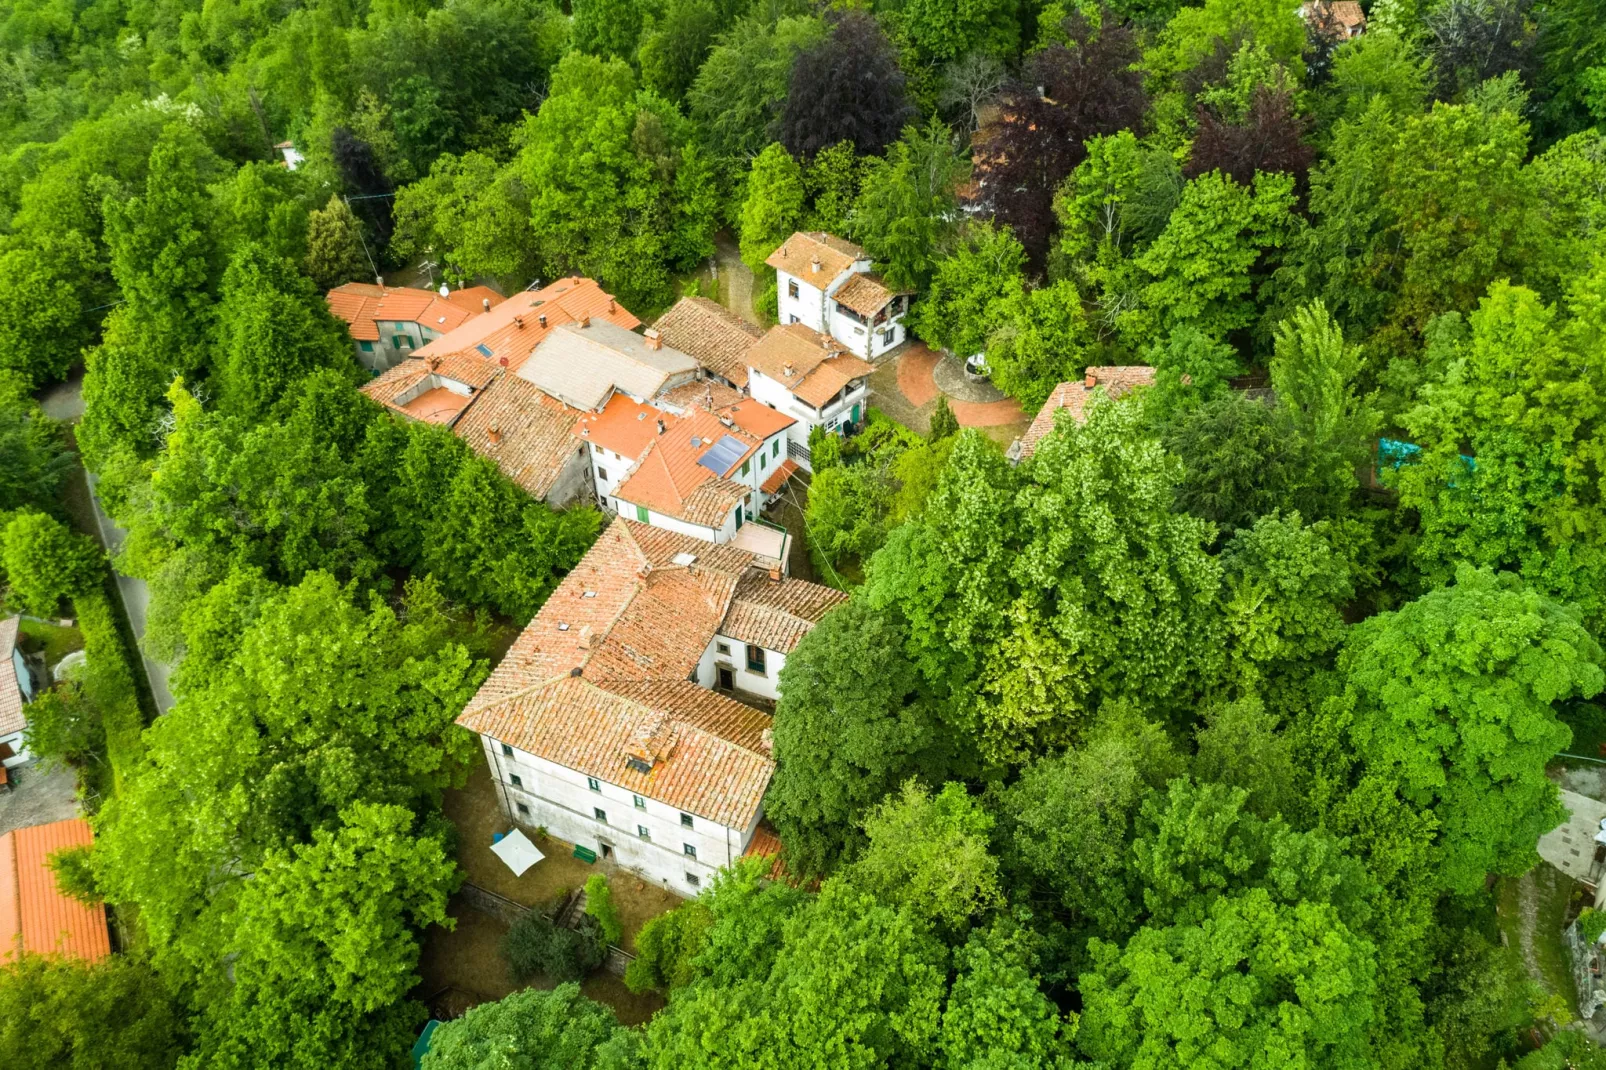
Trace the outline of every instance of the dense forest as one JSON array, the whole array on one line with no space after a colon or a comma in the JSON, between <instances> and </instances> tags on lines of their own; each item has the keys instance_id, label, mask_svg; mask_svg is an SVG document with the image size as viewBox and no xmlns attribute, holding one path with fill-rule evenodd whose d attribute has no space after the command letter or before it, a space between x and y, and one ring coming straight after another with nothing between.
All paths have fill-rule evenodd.
<instances>
[{"instance_id":1,"label":"dense forest","mask_svg":"<svg viewBox=\"0 0 1606 1070\"><path fill-rule=\"evenodd\" d=\"M2 0L0 31L0 569L9 609L104 619L106 562L62 504L80 460L126 538L115 564L151 586L148 651L176 665L174 710L154 719L116 655L31 706L36 750L80 770L97 844L58 867L62 883L113 908L130 946L93 968L35 959L0 972L0 1049L66 1068L400 1068L427 1014L412 997L421 940L460 883L441 793L463 783L479 746L454 723L511 626L527 621L600 530L596 509L549 510L442 428L395 421L356 391L365 377L322 295L331 285L427 267L453 286L591 275L645 321L687 292L727 231L773 317L772 251L796 229L831 230L864 245L889 284L914 292L913 331L935 349L985 356L994 382L1031 411L1088 366L1150 364L1155 384L1060 423L1023 464L944 414L924 436L880 418L839 450L821 448L808 508L814 552L852 596L807 637L783 672L767 813L782 837L787 880L745 864L640 932L630 984L668 999L645 1027L627 1027L572 986L519 992L442 1028L425 1070L558 1067L1341 1068L1606 1067L1560 998L1537 983L1495 926L1496 883L1532 868L1537 839L1566 815L1546 768L1577 739L1606 732L1606 142L1606 22L1596 0L1374 0L1362 35L1282 0ZM81 370L84 417L69 433L37 400Z\"/></svg>"}]
</instances>

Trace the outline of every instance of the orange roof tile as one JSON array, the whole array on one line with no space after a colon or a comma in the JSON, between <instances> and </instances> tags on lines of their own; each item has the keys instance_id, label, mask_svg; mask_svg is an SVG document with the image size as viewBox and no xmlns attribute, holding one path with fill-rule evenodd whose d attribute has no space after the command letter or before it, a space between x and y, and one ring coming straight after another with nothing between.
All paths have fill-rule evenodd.
<instances>
[{"instance_id":1,"label":"orange roof tile","mask_svg":"<svg viewBox=\"0 0 1606 1070\"><path fill-rule=\"evenodd\" d=\"M764 821L760 821L753 834L743 856L767 858L772 860L772 864L766 875L768 880L782 880L787 873L782 858L783 846L777 832Z\"/></svg>"},{"instance_id":2,"label":"orange roof tile","mask_svg":"<svg viewBox=\"0 0 1606 1070\"><path fill-rule=\"evenodd\" d=\"M763 440L745 432L733 419L729 426L713 414L694 406L682 415L662 422L665 430L650 441L632 473L614 490L617 498L703 527L718 527L751 492L751 488L730 478L756 453ZM731 438L741 446L741 452L732 452L728 463L718 473L701 462L724 438Z\"/></svg>"},{"instance_id":3,"label":"orange roof tile","mask_svg":"<svg viewBox=\"0 0 1606 1070\"><path fill-rule=\"evenodd\" d=\"M506 300L500 293L486 286L478 285L449 292L447 300L464 309L474 313L489 311L485 306L485 302L489 302L492 309Z\"/></svg>"},{"instance_id":4,"label":"orange roof tile","mask_svg":"<svg viewBox=\"0 0 1606 1070\"><path fill-rule=\"evenodd\" d=\"M638 459L649 443L658 436L658 419L670 419L669 415L651 405L638 403L626 395L615 392L598 413L581 413L572 430L573 435L631 460Z\"/></svg>"},{"instance_id":5,"label":"orange roof tile","mask_svg":"<svg viewBox=\"0 0 1606 1070\"><path fill-rule=\"evenodd\" d=\"M500 375L480 393L453 427L454 433L481 456L492 459L510 480L538 499L549 494L571 456L579 448L570 433L577 412L515 376Z\"/></svg>"},{"instance_id":6,"label":"orange roof tile","mask_svg":"<svg viewBox=\"0 0 1606 1070\"><path fill-rule=\"evenodd\" d=\"M469 395L460 395L464 403L441 418L426 421L450 425L477 393L486 388L498 375L496 366L466 356L453 355L445 357L410 358L401 362L362 386L361 392L392 411L416 419L425 419L425 409L410 410L409 405L424 394L446 389L448 381L467 390Z\"/></svg>"},{"instance_id":7,"label":"orange roof tile","mask_svg":"<svg viewBox=\"0 0 1606 1070\"><path fill-rule=\"evenodd\" d=\"M761 490L766 494L774 494L780 490L790 478L800 470L800 466L789 458L769 476L761 485Z\"/></svg>"},{"instance_id":8,"label":"orange roof tile","mask_svg":"<svg viewBox=\"0 0 1606 1070\"><path fill-rule=\"evenodd\" d=\"M554 327L589 317L605 319L631 331L641 322L601 288L595 280L576 276L560 279L537 291L524 291L496 304L492 311L466 321L463 325L419 349L418 356L468 353L499 365L504 359L509 370L517 370Z\"/></svg>"},{"instance_id":9,"label":"orange roof tile","mask_svg":"<svg viewBox=\"0 0 1606 1070\"><path fill-rule=\"evenodd\" d=\"M13 655L20 626L20 616L0 620L0 736L10 735L26 727L23 696L20 683L15 670Z\"/></svg>"},{"instance_id":10,"label":"orange roof tile","mask_svg":"<svg viewBox=\"0 0 1606 1070\"><path fill-rule=\"evenodd\" d=\"M842 273L852 268L855 262L869 259L863 248L827 232L796 232L767 258L766 264L796 277L823 291ZM816 260L820 264L817 272L814 267Z\"/></svg>"},{"instance_id":11,"label":"orange roof tile","mask_svg":"<svg viewBox=\"0 0 1606 1070\"><path fill-rule=\"evenodd\" d=\"M742 389L747 385L748 374L745 353L763 335L763 331L713 301L700 297L683 297L659 318L654 325L665 343L690 355L706 368Z\"/></svg>"},{"instance_id":12,"label":"orange roof tile","mask_svg":"<svg viewBox=\"0 0 1606 1070\"><path fill-rule=\"evenodd\" d=\"M444 298L434 291L405 287L386 287L368 283L351 282L331 290L327 295L332 313L348 323L353 338L362 341L374 341L380 338L378 324L384 322L413 322L442 334L452 331L483 311L482 300L494 295L493 305L502 299L487 287L475 287L474 292L484 291L485 297L476 296L472 301L458 300L458 295L469 291L461 291Z\"/></svg>"},{"instance_id":13,"label":"orange roof tile","mask_svg":"<svg viewBox=\"0 0 1606 1070\"><path fill-rule=\"evenodd\" d=\"M701 378L664 391L655 397L655 403L672 411L683 411L694 404L714 412L741 402L745 395L715 378Z\"/></svg>"},{"instance_id":14,"label":"orange roof tile","mask_svg":"<svg viewBox=\"0 0 1606 1070\"><path fill-rule=\"evenodd\" d=\"M104 908L83 904L60 892L48 863L49 857L64 848L91 844L93 836L88 822L80 817L16 830L0 836L0 963L10 962L23 953L67 956L94 962L110 954L109 932Z\"/></svg>"},{"instance_id":15,"label":"orange roof tile","mask_svg":"<svg viewBox=\"0 0 1606 1070\"><path fill-rule=\"evenodd\" d=\"M780 383L801 400L818 407L826 403L853 379L868 376L875 369L866 362L844 352L837 341L800 323L772 327L747 355L750 366Z\"/></svg>"},{"instance_id":16,"label":"orange roof tile","mask_svg":"<svg viewBox=\"0 0 1606 1070\"><path fill-rule=\"evenodd\" d=\"M891 302L901 291L896 292L887 287L879 275L867 273L855 273L831 295L832 300L866 317L873 317Z\"/></svg>"},{"instance_id":17,"label":"orange roof tile","mask_svg":"<svg viewBox=\"0 0 1606 1070\"><path fill-rule=\"evenodd\" d=\"M1061 409L1069 410L1073 419L1079 422L1085 421L1085 407L1095 392L1101 390L1112 399L1119 398L1137 387L1153 384L1155 376L1154 368L1147 366L1096 366L1087 368L1083 379L1065 382L1056 386L1021 438L1022 459L1032 456L1041 439L1052 431L1056 413Z\"/></svg>"},{"instance_id":18,"label":"orange roof tile","mask_svg":"<svg viewBox=\"0 0 1606 1070\"><path fill-rule=\"evenodd\" d=\"M736 403L716 409L719 416L730 418L736 426L758 440L762 441L795 424L795 419L755 400L745 399Z\"/></svg>"},{"instance_id":19,"label":"orange roof tile","mask_svg":"<svg viewBox=\"0 0 1606 1070\"><path fill-rule=\"evenodd\" d=\"M806 634L830 611L847 600L847 594L829 587L788 577L774 580L764 573L749 572L739 581L720 633L739 641L790 654Z\"/></svg>"}]
</instances>

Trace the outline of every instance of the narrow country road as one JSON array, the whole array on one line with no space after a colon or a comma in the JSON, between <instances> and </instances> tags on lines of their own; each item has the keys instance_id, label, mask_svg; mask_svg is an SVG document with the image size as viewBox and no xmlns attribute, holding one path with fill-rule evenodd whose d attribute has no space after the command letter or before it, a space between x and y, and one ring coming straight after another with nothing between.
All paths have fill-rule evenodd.
<instances>
[{"instance_id":1,"label":"narrow country road","mask_svg":"<svg viewBox=\"0 0 1606 1070\"><path fill-rule=\"evenodd\" d=\"M143 649L149 606L149 589L144 581L124 575L114 569L114 576L137 643L158 713L165 714L175 704L169 685L171 667L146 656ZM83 413L81 391L82 375L78 372L70 381L50 390L41 400L41 407L51 418L75 423ZM99 537L109 556L114 557L126 535L106 514L96 494L97 476L86 471L90 499L93 506Z\"/></svg>"}]
</instances>

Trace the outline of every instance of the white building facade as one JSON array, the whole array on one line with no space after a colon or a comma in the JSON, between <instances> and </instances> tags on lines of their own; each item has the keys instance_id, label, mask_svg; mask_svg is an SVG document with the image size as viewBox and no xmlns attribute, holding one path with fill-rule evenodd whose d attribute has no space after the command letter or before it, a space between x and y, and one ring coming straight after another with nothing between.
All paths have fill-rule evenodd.
<instances>
[{"instance_id":1,"label":"white building facade","mask_svg":"<svg viewBox=\"0 0 1606 1070\"><path fill-rule=\"evenodd\" d=\"M782 325L799 323L834 338L853 355L874 361L907 339L904 317L908 310L908 295L892 291L872 270L872 261L861 247L825 232L799 232L792 235L766 262L777 270L778 318Z\"/></svg>"}]
</instances>

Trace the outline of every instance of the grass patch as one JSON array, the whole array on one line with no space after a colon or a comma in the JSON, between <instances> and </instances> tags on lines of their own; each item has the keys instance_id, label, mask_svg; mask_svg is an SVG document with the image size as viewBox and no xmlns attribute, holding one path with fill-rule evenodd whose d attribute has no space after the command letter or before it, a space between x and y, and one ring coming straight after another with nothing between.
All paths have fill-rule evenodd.
<instances>
[{"instance_id":1,"label":"grass patch","mask_svg":"<svg viewBox=\"0 0 1606 1070\"><path fill-rule=\"evenodd\" d=\"M1521 878L1502 878L1496 886L1496 924L1530 972L1536 973L1548 993L1561 995L1573 1013L1577 1013L1578 998L1563 937L1563 929L1577 898L1583 894L1582 886L1547 863L1541 862Z\"/></svg>"},{"instance_id":2,"label":"grass patch","mask_svg":"<svg viewBox=\"0 0 1606 1070\"><path fill-rule=\"evenodd\" d=\"M84 648L83 636L76 627L67 627L24 618L18 628L23 638L21 645L28 653L41 653L49 669L53 669L66 655Z\"/></svg>"}]
</instances>

